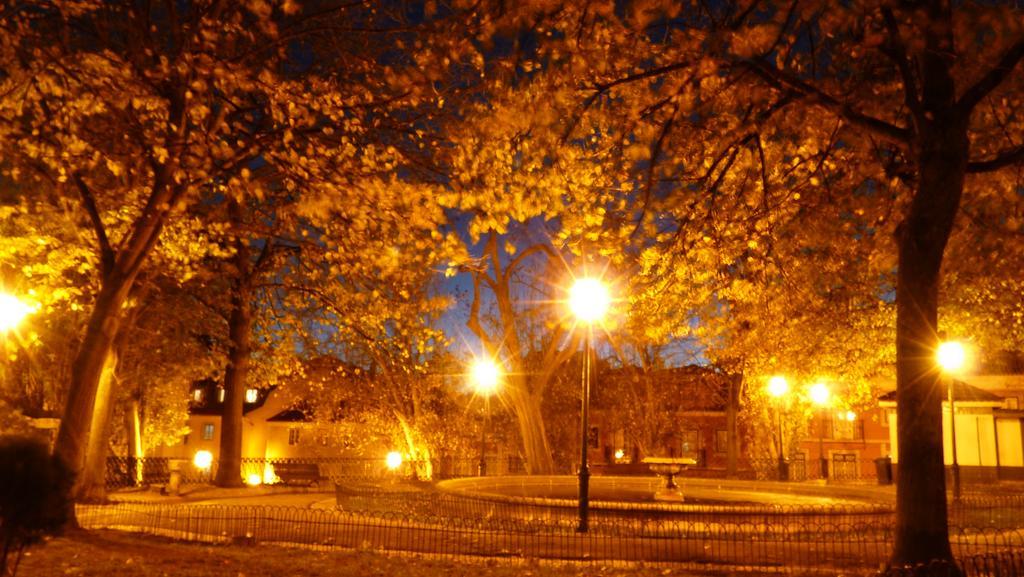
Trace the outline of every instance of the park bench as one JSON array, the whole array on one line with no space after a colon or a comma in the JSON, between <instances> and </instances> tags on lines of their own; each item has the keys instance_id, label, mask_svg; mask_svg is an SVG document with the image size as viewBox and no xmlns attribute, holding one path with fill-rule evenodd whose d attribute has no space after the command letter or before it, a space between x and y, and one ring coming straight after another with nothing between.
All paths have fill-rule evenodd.
<instances>
[{"instance_id":1,"label":"park bench","mask_svg":"<svg viewBox=\"0 0 1024 577\"><path fill-rule=\"evenodd\" d=\"M320 482L322 478L318 463L292 463L284 462L273 464L274 473L281 483L291 485L296 485L300 484L309 486Z\"/></svg>"}]
</instances>

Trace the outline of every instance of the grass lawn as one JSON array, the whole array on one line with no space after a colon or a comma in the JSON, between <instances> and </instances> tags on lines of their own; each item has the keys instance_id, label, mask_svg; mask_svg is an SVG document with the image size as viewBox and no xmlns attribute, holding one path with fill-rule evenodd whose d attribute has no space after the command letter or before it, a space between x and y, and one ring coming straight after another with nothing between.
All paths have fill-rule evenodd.
<instances>
[{"instance_id":1,"label":"grass lawn","mask_svg":"<svg viewBox=\"0 0 1024 577\"><path fill-rule=\"evenodd\" d=\"M214 546L111 531L79 531L29 549L22 561L18 575L22 577L77 576L113 577L294 577L373 577L377 576L432 577L437 575L475 577L562 577L592 575L650 577L672 575L697 575L690 571L660 568L628 568L593 565L562 565L510 564L485 560L460 562L383 555L370 552L319 552L270 546Z\"/></svg>"}]
</instances>

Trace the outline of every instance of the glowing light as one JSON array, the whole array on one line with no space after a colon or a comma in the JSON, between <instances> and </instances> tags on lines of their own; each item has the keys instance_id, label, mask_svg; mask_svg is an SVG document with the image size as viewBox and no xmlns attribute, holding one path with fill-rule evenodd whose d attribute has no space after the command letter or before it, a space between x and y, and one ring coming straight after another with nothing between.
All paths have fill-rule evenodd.
<instances>
[{"instance_id":1,"label":"glowing light","mask_svg":"<svg viewBox=\"0 0 1024 577\"><path fill-rule=\"evenodd\" d=\"M262 483L263 480L260 474L256 473L252 473L247 476L246 481L248 485L253 487L258 486Z\"/></svg>"},{"instance_id":2,"label":"glowing light","mask_svg":"<svg viewBox=\"0 0 1024 577\"><path fill-rule=\"evenodd\" d=\"M827 385L819 382L811 386L808 391L812 402L819 407L823 407L827 405L830 399L830 391Z\"/></svg>"},{"instance_id":3,"label":"glowing light","mask_svg":"<svg viewBox=\"0 0 1024 577\"><path fill-rule=\"evenodd\" d=\"M789 387L787 380L782 376L774 376L769 380L767 389L769 394L774 397L779 398L788 393Z\"/></svg>"},{"instance_id":4,"label":"glowing light","mask_svg":"<svg viewBox=\"0 0 1024 577\"><path fill-rule=\"evenodd\" d=\"M837 419L842 420L851 421L849 422L856 421L857 415L853 410L849 410L845 412L841 412L837 413Z\"/></svg>"},{"instance_id":5,"label":"glowing light","mask_svg":"<svg viewBox=\"0 0 1024 577\"><path fill-rule=\"evenodd\" d=\"M570 290L569 297L569 304L573 313L579 321L590 324L600 321L606 313L611 303L611 299L608 289L600 280L592 278L581 278L576 281Z\"/></svg>"},{"instance_id":6,"label":"glowing light","mask_svg":"<svg viewBox=\"0 0 1024 577\"><path fill-rule=\"evenodd\" d=\"M33 308L26 304L16 297L5 293L0 293L0 332L6 332L12 330L18 326L27 316L33 312Z\"/></svg>"},{"instance_id":7,"label":"glowing light","mask_svg":"<svg viewBox=\"0 0 1024 577\"><path fill-rule=\"evenodd\" d=\"M499 385L502 373L501 369L493 360L482 358L474 361L471 370L473 385L478 393L485 395L489 395L496 391Z\"/></svg>"},{"instance_id":8,"label":"glowing light","mask_svg":"<svg viewBox=\"0 0 1024 577\"><path fill-rule=\"evenodd\" d=\"M947 341L940 344L936 351L936 360L942 369L947 372L954 372L959 370L964 366L966 359L966 352L962 344L956 341Z\"/></svg>"},{"instance_id":9,"label":"glowing light","mask_svg":"<svg viewBox=\"0 0 1024 577\"><path fill-rule=\"evenodd\" d=\"M258 390L251 388L246 390L245 397L245 402L251 404L257 402L258 398Z\"/></svg>"},{"instance_id":10,"label":"glowing light","mask_svg":"<svg viewBox=\"0 0 1024 577\"><path fill-rule=\"evenodd\" d=\"M403 461L402 454L396 451L393 451L388 453L385 460L387 467L391 470L396 470L402 465Z\"/></svg>"},{"instance_id":11,"label":"glowing light","mask_svg":"<svg viewBox=\"0 0 1024 577\"><path fill-rule=\"evenodd\" d=\"M211 468L213 461L213 456L211 452L206 450L201 450L196 452L193 459L193 463L196 468L203 470L208 470Z\"/></svg>"},{"instance_id":12,"label":"glowing light","mask_svg":"<svg viewBox=\"0 0 1024 577\"><path fill-rule=\"evenodd\" d=\"M620 460L624 458L625 454L625 452L621 449L617 449L614 454L614 456L616 460Z\"/></svg>"}]
</instances>

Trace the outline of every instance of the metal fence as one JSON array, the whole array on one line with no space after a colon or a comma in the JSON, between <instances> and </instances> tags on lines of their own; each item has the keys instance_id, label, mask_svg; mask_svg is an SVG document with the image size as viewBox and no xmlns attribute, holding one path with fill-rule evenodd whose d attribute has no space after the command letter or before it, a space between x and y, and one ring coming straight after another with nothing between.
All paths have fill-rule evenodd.
<instances>
[{"instance_id":1,"label":"metal fence","mask_svg":"<svg viewBox=\"0 0 1024 577\"><path fill-rule=\"evenodd\" d=\"M404 461L397 470L390 470L382 459L356 458L299 458L261 459L247 458L242 460L240 473L243 480L255 476L265 483L275 482L274 466L281 464L303 464L316 465L320 478L333 481L347 479L381 480L395 478L411 478L424 469L424 463ZM131 458L110 456L107 460L106 485L110 489L144 485L165 484L169 482L173 466L180 476L180 482L188 484L207 483L216 477L218 462L214 461L206 468L201 468L186 460L161 457ZM434 479L470 477L478 474L479 458L440 458L430 461ZM517 457L488 457L487 462L488 471L493 475L523 474L526 470L523 461Z\"/></svg>"},{"instance_id":2,"label":"metal fence","mask_svg":"<svg viewBox=\"0 0 1024 577\"><path fill-rule=\"evenodd\" d=\"M706 513L689 518L621 520L594 515L589 533L579 533L563 519L527 519L469 509L460 510L455 517L405 511L356 511L279 507L161 505L146 503L121 503L113 505L78 505L78 519L83 527L120 529L196 541L243 544L278 543L321 549L339 548L411 552L430 556L508 559L537 558L595 562L615 561L680 564L698 569L771 570L803 574L846 572L870 574L888 559L893 536L890 527L874 521L856 522L849 515L823 516L786 516L777 511L761 515L718 517ZM953 546L969 575L982 575L1005 551L1019 551L1008 557L1019 568L1024 534L1016 530L997 531L959 527L950 534Z\"/></svg>"}]
</instances>

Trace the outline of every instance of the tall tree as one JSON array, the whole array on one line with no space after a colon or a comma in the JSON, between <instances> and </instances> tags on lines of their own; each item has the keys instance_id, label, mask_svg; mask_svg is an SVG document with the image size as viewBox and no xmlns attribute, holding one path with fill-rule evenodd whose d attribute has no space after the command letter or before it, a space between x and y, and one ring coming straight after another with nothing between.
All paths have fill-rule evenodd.
<instances>
[{"instance_id":1,"label":"tall tree","mask_svg":"<svg viewBox=\"0 0 1024 577\"><path fill-rule=\"evenodd\" d=\"M897 493L897 532L891 562L900 564L950 558L942 468L941 399L933 354L937 340L937 306L944 251L960 209L993 194L1013 198L1024 148L1014 135L1019 133L1024 35L1019 8L1003 4L929 1L852 3L745 1L711 3L662 1L619 6L611 3L525 3L500 13L509 36L526 40L512 56L502 83L491 85L497 94L487 105L509 104L500 115L535 127L521 132L513 167L559 167L551 171L577 177L583 154L617 174L610 181L626 191L618 195L643 238L682 239L667 249L684 257L702 242L713 244L725 229L748 231L749 250L771 254L775 220L798 214L810 223L821 206L850 206L832 224L841 227L854 220L864 237L889 228L895 237L874 236L894 256L900 472ZM547 105L534 113L521 105L535 100L544 93ZM536 191L535 198L549 199L551 191ZM533 155L527 145L546 151Z\"/></svg>"},{"instance_id":2,"label":"tall tree","mask_svg":"<svg viewBox=\"0 0 1024 577\"><path fill-rule=\"evenodd\" d=\"M5 9L3 98L0 143L12 177L46 182L79 201L79 209L92 225L100 287L72 370L70 390L55 450L76 473L82 470L98 386L119 330L124 302L167 224L198 199L198 192L237 173L241 163L260 153L275 130L285 133L289 121L259 112L273 77L273 63L281 54L274 22L283 14L266 3L191 2L165 4L100 2L26 2Z\"/></svg>"}]
</instances>

